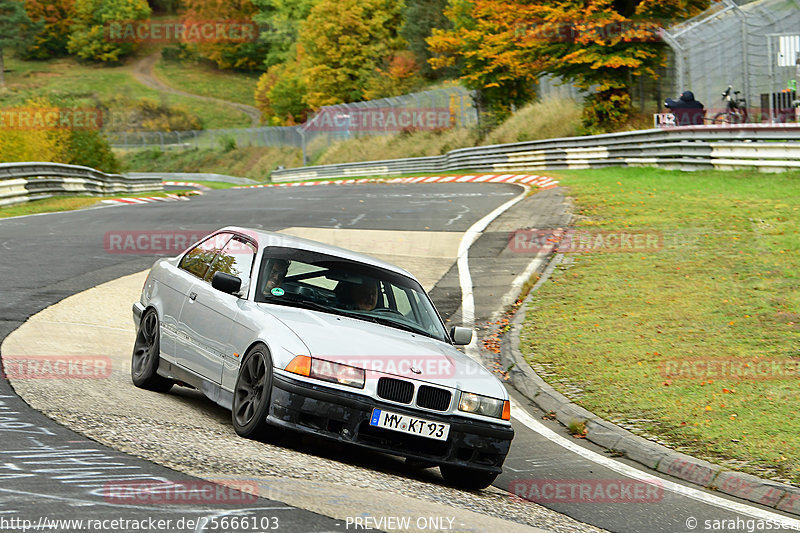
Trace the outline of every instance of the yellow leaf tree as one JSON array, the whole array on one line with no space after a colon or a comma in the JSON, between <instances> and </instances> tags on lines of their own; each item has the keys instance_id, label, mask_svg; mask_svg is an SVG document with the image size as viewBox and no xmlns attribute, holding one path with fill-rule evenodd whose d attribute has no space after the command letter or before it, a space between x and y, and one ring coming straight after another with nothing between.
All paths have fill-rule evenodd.
<instances>
[{"instance_id":1,"label":"yellow leaf tree","mask_svg":"<svg viewBox=\"0 0 800 533\"><path fill-rule=\"evenodd\" d=\"M307 90L306 102L313 110L325 105L362 100L371 84L372 78L379 74L379 69L385 68L395 54L405 48L405 41L398 35L402 24L403 2L390 0L321 0L312 9L302 28L300 35L301 55Z\"/></svg>"}]
</instances>

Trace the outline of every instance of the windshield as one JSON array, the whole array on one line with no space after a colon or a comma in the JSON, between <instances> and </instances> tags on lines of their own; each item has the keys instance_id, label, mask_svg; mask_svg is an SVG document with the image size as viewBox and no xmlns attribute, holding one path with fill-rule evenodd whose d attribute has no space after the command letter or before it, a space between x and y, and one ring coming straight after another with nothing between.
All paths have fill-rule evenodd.
<instances>
[{"instance_id":1,"label":"windshield","mask_svg":"<svg viewBox=\"0 0 800 533\"><path fill-rule=\"evenodd\" d=\"M256 301L274 304L308 308L377 323L427 336L447 342L448 338L441 319L421 286L412 279L390 271L320 253L289 248L271 247L265 249L259 274Z\"/></svg>"}]
</instances>

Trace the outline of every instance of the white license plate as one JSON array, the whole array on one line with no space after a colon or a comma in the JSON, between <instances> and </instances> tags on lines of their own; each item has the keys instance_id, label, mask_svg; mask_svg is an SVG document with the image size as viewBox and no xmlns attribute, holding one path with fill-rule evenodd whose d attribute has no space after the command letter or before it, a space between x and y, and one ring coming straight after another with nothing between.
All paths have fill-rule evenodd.
<instances>
[{"instance_id":1,"label":"white license plate","mask_svg":"<svg viewBox=\"0 0 800 533\"><path fill-rule=\"evenodd\" d=\"M448 436L450 427L449 424L432 421L386 411L379 409L373 409L372 415L370 421L370 425L373 426L434 439L439 440L446 440Z\"/></svg>"}]
</instances>

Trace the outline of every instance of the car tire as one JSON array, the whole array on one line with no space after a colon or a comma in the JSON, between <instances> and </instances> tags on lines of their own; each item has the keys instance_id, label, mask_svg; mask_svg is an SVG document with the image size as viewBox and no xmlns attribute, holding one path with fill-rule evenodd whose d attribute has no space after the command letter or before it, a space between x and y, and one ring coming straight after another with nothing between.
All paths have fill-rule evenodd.
<instances>
[{"instance_id":1,"label":"car tire","mask_svg":"<svg viewBox=\"0 0 800 533\"><path fill-rule=\"evenodd\" d=\"M440 465L440 471L444 479L448 484L457 488L469 490L480 490L488 487L494 482L499 474L491 473L485 471L450 465Z\"/></svg>"},{"instance_id":2,"label":"car tire","mask_svg":"<svg viewBox=\"0 0 800 533\"><path fill-rule=\"evenodd\" d=\"M235 431L240 436L247 438L256 438L262 434L267 424L266 419L270 402L272 382L272 360L265 345L257 345L248 352L243 359L234 389L232 405L232 420Z\"/></svg>"},{"instance_id":3,"label":"car tire","mask_svg":"<svg viewBox=\"0 0 800 533\"><path fill-rule=\"evenodd\" d=\"M168 392L172 387L174 382L157 374L157 369L159 364L160 344L160 325L157 313L151 309L144 313L141 319L134 346L131 364L131 377L135 386L144 389L159 392Z\"/></svg>"}]
</instances>

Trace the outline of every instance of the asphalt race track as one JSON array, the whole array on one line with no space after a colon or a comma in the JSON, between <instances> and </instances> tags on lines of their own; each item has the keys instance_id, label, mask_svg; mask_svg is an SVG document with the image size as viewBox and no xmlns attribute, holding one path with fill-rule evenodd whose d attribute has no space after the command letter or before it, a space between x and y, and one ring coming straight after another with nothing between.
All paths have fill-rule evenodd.
<instances>
[{"instance_id":1,"label":"asphalt race track","mask_svg":"<svg viewBox=\"0 0 800 533\"><path fill-rule=\"evenodd\" d=\"M423 185L364 185L215 191L187 202L100 208L74 212L0 220L0 277L0 342L33 315L67 297L112 280L147 269L155 256L107 253L106 233L129 230L210 231L229 224L275 230L297 227L463 233L480 218L520 193L518 186L494 184L427 184ZM28 407L11 389L6 379L0 379L0 527L7 519L73 518L140 519L144 512L155 519L173 520L171 530L215 530L195 526L178 529L177 521L204 518L207 526L211 517L234 516L277 519L282 531L345 531L345 522L261 497L247 505L134 506L116 503L98 488L117 479L186 481L192 477L122 453L72 432ZM711 531L703 525L710 520L755 520L781 517L773 511L707 491L634 467L641 479L664 478L664 489L651 499L634 503L584 503L562 500L543 505L585 523L613 531L654 532ZM629 473L598 447L569 438L557 423L542 419L543 414L528 406L527 413L515 414L516 437L497 488L506 489L513 483L592 480L600 484L630 480ZM557 188L524 199L490 225L470 248L470 267L475 287L475 321L487 321L500 307L501 297L533 258L507 252L509 230L564 224L563 195ZM451 495L433 470L420 473L377 454L330 453L323 444L310 443L295 448L291 442L276 443L307 455L309 462L320 456L339 461L343 468L355 465L390 473L395 480L425 484ZM461 297L456 266L447 269L430 292L443 315L457 324L461 319ZM553 530L574 531L582 528L567 519L560 521L553 513L524 518L511 515L508 519ZM484 499L503 498L505 504L536 512L536 505L514 500L491 488ZM75 473L81 470L107 470L109 477L86 479ZM527 403L511 391L519 405ZM465 501L478 496L462 493Z\"/></svg>"}]
</instances>

